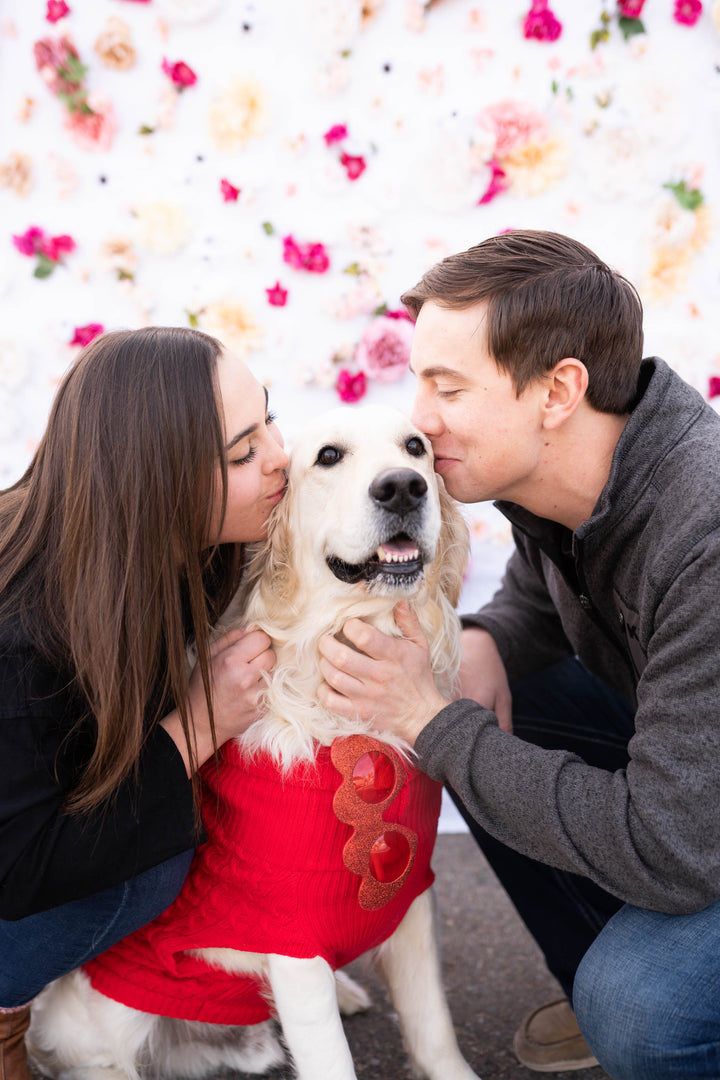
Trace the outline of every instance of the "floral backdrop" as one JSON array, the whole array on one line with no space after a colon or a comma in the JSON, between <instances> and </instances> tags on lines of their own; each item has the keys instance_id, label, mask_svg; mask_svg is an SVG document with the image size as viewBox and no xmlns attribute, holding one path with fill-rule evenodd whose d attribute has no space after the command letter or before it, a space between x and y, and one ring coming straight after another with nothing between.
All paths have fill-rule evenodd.
<instances>
[{"instance_id":1,"label":"floral backdrop","mask_svg":"<svg viewBox=\"0 0 720 1080\"><path fill-rule=\"evenodd\" d=\"M720 393L720 342L717 331L719 237L716 216L720 71L720 3L694 0L233 0L4 0L0 9L0 484L17 479L41 434L56 381L82 345L104 329L159 323L200 326L243 355L266 386L289 444L307 416L342 402L386 400L409 409L414 379L406 370L412 327L400 307L399 296L437 259L512 227L550 228L575 235L637 284L646 308L646 353L659 353L710 400ZM467 507L474 547L464 603L473 604L493 590L509 544L504 521L490 506Z\"/></svg>"}]
</instances>

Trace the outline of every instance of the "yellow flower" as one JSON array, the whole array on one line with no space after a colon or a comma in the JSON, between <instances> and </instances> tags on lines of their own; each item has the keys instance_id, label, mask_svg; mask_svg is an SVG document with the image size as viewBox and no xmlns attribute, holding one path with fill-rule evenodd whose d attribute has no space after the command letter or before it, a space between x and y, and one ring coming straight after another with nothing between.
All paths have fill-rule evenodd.
<instances>
[{"instance_id":1,"label":"yellow flower","mask_svg":"<svg viewBox=\"0 0 720 1080\"><path fill-rule=\"evenodd\" d=\"M692 260L688 248L680 249L669 247L658 247L653 252L650 267L646 276L642 292L645 297L654 302L667 300L680 291L685 285L690 272Z\"/></svg>"},{"instance_id":2,"label":"yellow flower","mask_svg":"<svg viewBox=\"0 0 720 1080\"><path fill-rule=\"evenodd\" d=\"M19 196L25 198L33 186L33 173L32 160L28 155L18 152L12 152L6 162L0 163L0 187L12 190Z\"/></svg>"},{"instance_id":3,"label":"yellow flower","mask_svg":"<svg viewBox=\"0 0 720 1080\"><path fill-rule=\"evenodd\" d=\"M265 331L256 321L252 313L241 302L226 298L206 305L197 313L198 327L216 338L230 351L243 358L251 351L260 347Z\"/></svg>"},{"instance_id":4,"label":"yellow flower","mask_svg":"<svg viewBox=\"0 0 720 1080\"><path fill-rule=\"evenodd\" d=\"M155 254L166 256L173 255L185 245L189 236L189 226L184 207L178 204L155 202L139 206L135 213L137 228L138 241L146 250Z\"/></svg>"},{"instance_id":5,"label":"yellow flower","mask_svg":"<svg viewBox=\"0 0 720 1080\"><path fill-rule=\"evenodd\" d=\"M244 147L251 138L260 134L265 125L267 112L265 92L259 82L252 78L242 79L236 78L233 82L211 105L209 112L209 124L211 137L219 150L230 151Z\"/></svg>"},{"instance_id":6,"label":"yellow flower","mask_svg":"<svg viewBox=\"0 0 720 1080\"><path fill-rule=\"evenodd\" d=\"M136 59L136 54L132 44L130 30L127 24L115 17L110 17L104 30L95 41L94 49L104 66L116 70L126 70L134 66Z\"/></svg>"},{"instance_id":7,"label":"yellow flower","mask_svg":"<svg viewBox=\"0 0 720 1080\"><path fill-rule=\"evenodd\" d=\"M555 136L542 140L530 139L502 160L500 164L511 183L511 191L515 194L532 196L541 194L566 175L569 161L569 150L567 144Z\"/></svg>"}]
</instances>

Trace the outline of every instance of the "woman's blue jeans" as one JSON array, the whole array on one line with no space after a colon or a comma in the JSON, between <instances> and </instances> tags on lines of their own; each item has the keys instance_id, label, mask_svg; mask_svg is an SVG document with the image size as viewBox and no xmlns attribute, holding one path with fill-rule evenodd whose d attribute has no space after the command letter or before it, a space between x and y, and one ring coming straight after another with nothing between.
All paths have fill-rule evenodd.
<instances>
[{"instance_id":1,"label":"woman's blue jeans","mask_svg":"<svg viewBox=\"0 0 720 1080\"><path fill-rule=\"evenodd\" d=\"M125 936L149 922L167 908L178 894L187 874L193 854L191 849L119 885L90 896L14 921L0 920L0 1008L10 1008L23 1005L30 1001L50 982L97 955Z\"/></svg>"},{"instance_id":2,"label":"woman's blue jeans","mask_svg":"<svg viewBox=\"0 0 720 1080\"><path fill-rule=\"evenodd\" d=\"M474 822L451 792L471 831L543 953L549 967L572 1002L583 1034L603 1067L614 1080L667 1080L671 1078L720 1077L720 901L694 915L674 916L637 909L615 898L586 878L561 871L522 856L492 838ZM513 724L518 737L547 748L572 750L590 764L613 771L625 767L628 760L627 745L634 731L634 713L629 703L591 673L576 659L569 659L513 685Z\"/></svg>"}]
</instances>

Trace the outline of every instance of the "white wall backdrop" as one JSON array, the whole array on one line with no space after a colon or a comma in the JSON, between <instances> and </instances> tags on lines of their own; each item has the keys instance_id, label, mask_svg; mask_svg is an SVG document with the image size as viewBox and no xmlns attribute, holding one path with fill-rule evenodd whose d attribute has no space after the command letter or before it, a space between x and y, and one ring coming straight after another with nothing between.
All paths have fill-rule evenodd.
<instances>
[{"instance_id":1,"label":"white wall backdrop","mask_svg":"<svg viewBox=\"0 0 720 1080\"><path fill-rule=\"evenodd\" d=\"M720 14L718 4L689 0L495 0L173 0L0 0L0 484L12 482L24 468L41 433L57 379L94 329L197 323L240 352L265 383L289 444L307 416L337 404L339 376L347 388L366 397L410 407L414 380L405 370L409 324L374 314L382 307L397 311L400 293L438 259L508 227L550 228L575 235L636 283L646 306L646 352L660 354L709 399L720 387L717 200L719 173ZM473 605L492 591L507 550L508 531L492 507L467 507L475 553L463 603Z\"/></svg>"}]
</instances>

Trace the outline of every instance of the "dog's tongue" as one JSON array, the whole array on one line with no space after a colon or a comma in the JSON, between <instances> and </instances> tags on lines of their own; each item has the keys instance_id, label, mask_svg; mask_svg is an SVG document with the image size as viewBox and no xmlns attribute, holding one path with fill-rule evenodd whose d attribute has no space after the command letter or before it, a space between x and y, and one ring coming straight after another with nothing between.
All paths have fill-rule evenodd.
<instances>
[{"instance_id":1,"label":"dog's tongue","mask_svg":"<svg viewBox=\"0 0 720 1080\"><path fill-rule=\"evenodd\" d=\"M391 561L395 559L405 559L409 557L414 558L418 557L418 550L415 544L409 540L398 539L384 543L378 547L377 552L378 558L382 561Z\"/></svg>"}]
</instances>

